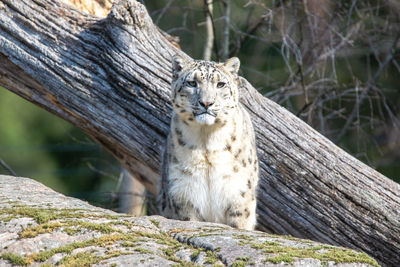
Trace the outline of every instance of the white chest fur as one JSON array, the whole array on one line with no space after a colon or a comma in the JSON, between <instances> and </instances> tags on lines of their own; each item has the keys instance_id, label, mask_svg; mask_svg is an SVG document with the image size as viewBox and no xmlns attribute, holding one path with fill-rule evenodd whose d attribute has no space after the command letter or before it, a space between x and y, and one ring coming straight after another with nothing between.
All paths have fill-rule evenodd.
<instances>
[{"instance_id":1,"label":"white chest fur","mask_svg":"<svg viewBox=\"0 0 400 267\"><path fill-rule=\"evenodd\" d=\"M247 188L247 180L246 178L248 170L244 168L240 168L238 160L235 156L235 152L245 150L244 144L239 142L234 146L231 142L231 136L234 135L237 139L241 139L244 130L238 126L242 123L236 120L228 122L225 126L217 130L207 131L203 129L186 127L175 120L172 125L172 129L176 128L179 132L174 139L173 153L177 159L176 162L169 165L169 179L170 183L169 194L174 196L177 199L184 202L190 202L198 212L200 216L203 220L225 223L225 212L234 199L239 197L243 191Z\"/></svg>"}]
</instances>

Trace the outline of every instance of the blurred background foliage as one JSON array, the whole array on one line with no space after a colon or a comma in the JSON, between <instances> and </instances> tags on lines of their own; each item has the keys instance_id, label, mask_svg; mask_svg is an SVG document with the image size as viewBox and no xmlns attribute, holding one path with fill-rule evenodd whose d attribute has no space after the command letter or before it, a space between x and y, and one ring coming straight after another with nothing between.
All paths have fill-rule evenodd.
<instances>
[{"instance_id":1,"label":"blurred background foliage","mask_svg":"<svg viewBox=\"0 0 400 267\"><path fill-rule=\"evenodd\" d=\"M116 160L102 148L96 144L79 129L67 122L38 107L5 89L0 86L0 158L3 162L0 166L0 173L32 178L43 183L56 191L75 197L87 200L94 204L115 208L116 199L115 191L119 174L121 169Z\"/></svg>"},{"instance_id":2,"label":"blurred background foliage","mask_svg":"<svg viewBox=\"0 0 400 267\"><path fill-rule=\"evenodd\" d=\"M217 0L207 9L206 0L143 0L154 22L163 30L173 36L179 37L179 44L184 51L194 58L199 59L203 58L206 40L211 37L207 30L206 16L211 17L214 38L210 59L218 61L234 56L240 57L242 74L265 96L281 104L348 152L393 180L400 182L400 78L400 4L396 1L361 1L305 0L301 1ZM117 208L118 192L121 185L121 167L111 156L77 128L0 87L0 173L30 177L42 182L57 191L110 208ZM110 0L63 0L94 13L100 9L99 16L108 12ZM89 6L96 3L94 12ZM224 33L229 33L228 39Z\"/></svg>"}]
</instances>

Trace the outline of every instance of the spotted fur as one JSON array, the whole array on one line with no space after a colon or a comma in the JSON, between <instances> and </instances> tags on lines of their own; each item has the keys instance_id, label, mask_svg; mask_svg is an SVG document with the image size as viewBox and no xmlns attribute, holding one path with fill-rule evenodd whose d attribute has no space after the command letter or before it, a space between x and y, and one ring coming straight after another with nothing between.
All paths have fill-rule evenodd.
<instances>
[{"instance_id":1,"label":"spotted fur","mask_svg":"<svg viewBox=\"0 0 400 267\"><path fill-rule=\"evenodd\" d=\"M256 189L258 181L258 162L256 153L254 132L249 115L239 102L238 79L238 72L240 64L238 58L233 58L224 63L198 60L194 61L188 61L176 56L173 66L172 99L173 111L169 134L162 161L161 178L158 201L161 214L172 219L207 221L227 224L238 228L252 230L256 223Z\"/></svg>"}]
</instances>

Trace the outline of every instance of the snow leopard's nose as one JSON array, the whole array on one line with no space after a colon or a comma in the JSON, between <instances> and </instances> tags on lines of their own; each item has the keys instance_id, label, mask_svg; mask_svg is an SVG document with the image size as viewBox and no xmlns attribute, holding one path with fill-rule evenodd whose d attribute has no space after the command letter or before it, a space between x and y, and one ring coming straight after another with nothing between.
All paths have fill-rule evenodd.
<instances>
[{"instance_id":1,"label":"snow leopard's nose","mask_svg":"<svg viewBox=\"0 0 400 267\"><path fill-rule=\"evenodd\" d=\"M199 101L200 106L201 106L206 109L207 109L215 103L213 102L205 102Z\"/></svg>"}]
</instances>

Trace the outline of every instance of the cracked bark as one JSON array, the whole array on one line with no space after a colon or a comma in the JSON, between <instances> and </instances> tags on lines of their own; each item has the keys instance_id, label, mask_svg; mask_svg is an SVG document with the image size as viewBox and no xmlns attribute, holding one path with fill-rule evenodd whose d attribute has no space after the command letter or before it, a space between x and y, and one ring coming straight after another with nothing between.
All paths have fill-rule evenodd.
<instances>
[{"instance_id":1,"label":"cracked bark","mask_svg":"<svg viewBox=\"0 0 400 267\"><path fill-rule=\"evenodd\" d=\"M128 171L140 179L149 191L156 193L160 153L167 133L171 109L169 93L169 85L171 78L171 58L175 53L184 54L165 38L164 34L153 24L144 6L134 0L123 0L114 6L109 16L103 20L77 11L55 0L0 0L0 85L76 125L115 155ZM265 231L296 236L363 250L387 266L395 266L400 260L400 186L346 153L292 114L275 103L261 96L246 80L242 79L242 101L251 114L256 131L261 177L258 198L259 228Z\"/></svg>"}]
</instances>

